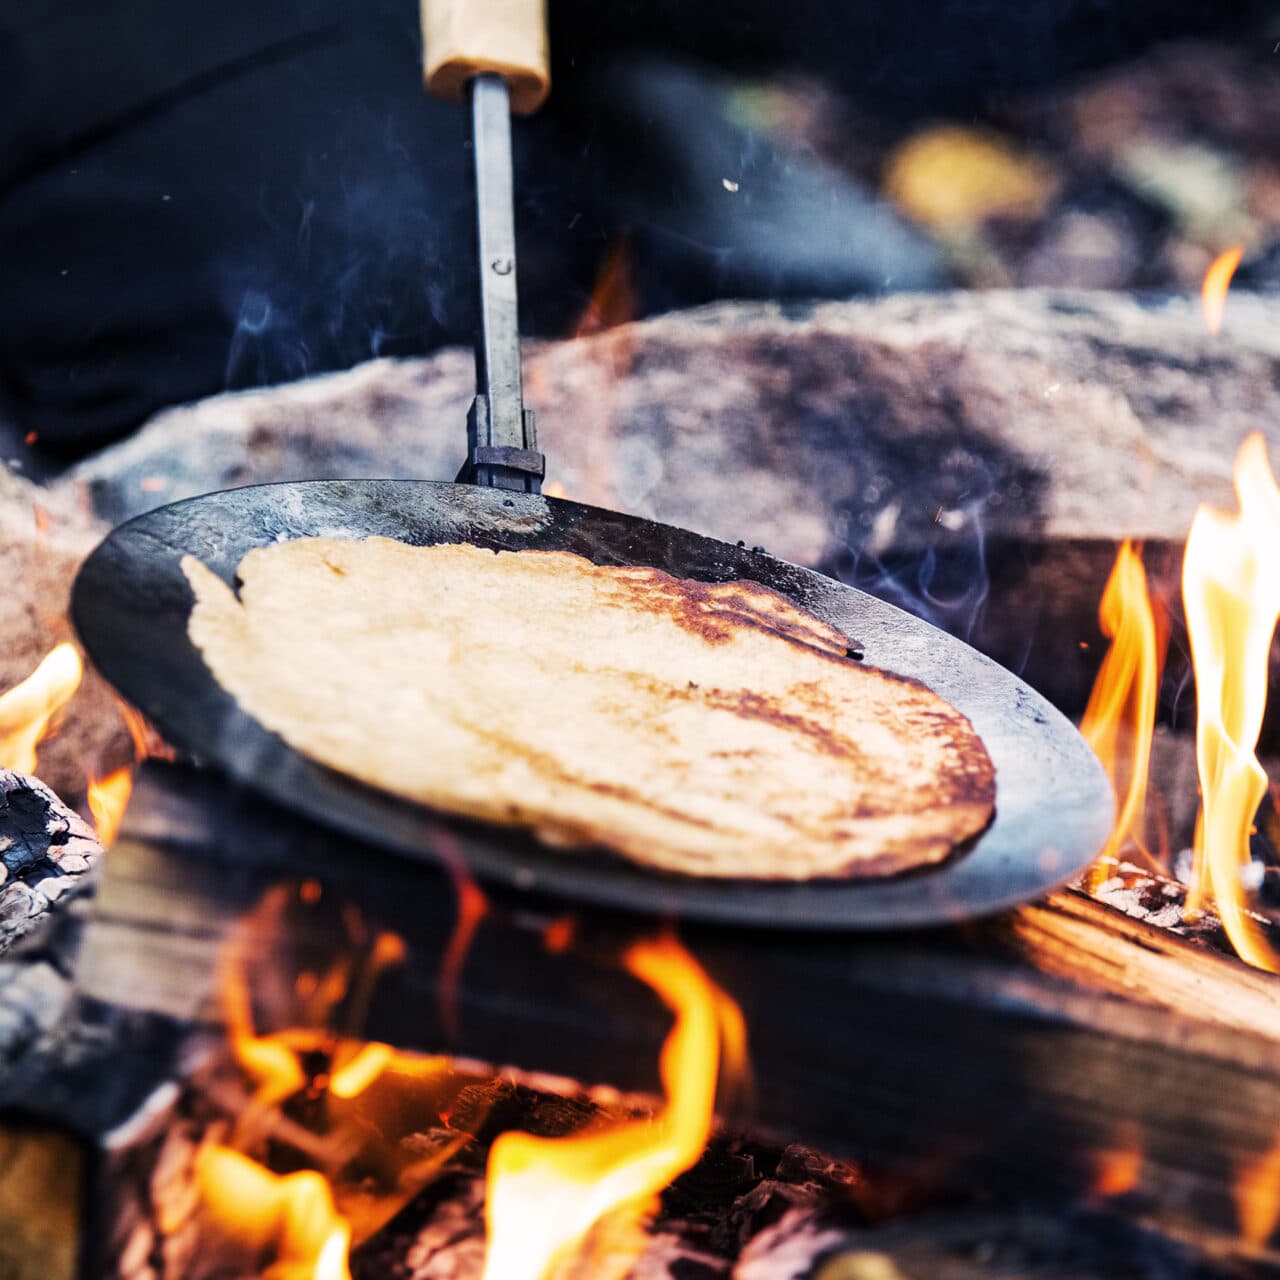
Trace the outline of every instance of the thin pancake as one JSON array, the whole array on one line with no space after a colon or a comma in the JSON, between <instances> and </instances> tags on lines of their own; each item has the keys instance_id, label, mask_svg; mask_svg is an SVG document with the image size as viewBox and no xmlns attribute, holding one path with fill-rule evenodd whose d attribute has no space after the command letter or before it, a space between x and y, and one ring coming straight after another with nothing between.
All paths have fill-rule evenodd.
<instances>
[{"instance_id":1,"label":"thin pancake","mask_svg":"<svg viewBox=\"0 0 1280 1280\"><path fill-rule=\"evenodd\" d=\"M748 581L709 585L638 567L602 567L564 551L491 552L471 545L411 546L387 539L307 538L252 550L239 566L240 595L191 556L182 565L196 596L189 632L217 679L248 713L310 757L383 789L444 811L532 829L557 846L603 845L650 867L694 875L772 879L882 875L937 861L988 823L994 804L994 767L972 727L960 713L920 683L867 667L847 658L847 638L774 592Z\"/></svg>"}]
</instances>

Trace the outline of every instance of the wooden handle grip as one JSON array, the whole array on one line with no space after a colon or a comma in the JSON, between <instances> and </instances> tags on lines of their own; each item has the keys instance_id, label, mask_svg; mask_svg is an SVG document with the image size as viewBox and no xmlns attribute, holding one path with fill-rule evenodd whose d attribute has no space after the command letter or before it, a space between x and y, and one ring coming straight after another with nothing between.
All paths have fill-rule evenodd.
<instances>
[{"instance_id":1,"label":"wooden handle grip","mask_svg":"<svg viewBox=\"0 0 1280 1280\"><path fill-rule=\"evenodd\" d=\"M512 110L522 115L534 111L549 92L550 78L545 0L419 0L424 49L424 80L429 91L442 98L461 99L465 83L479 73L497 73L508 83Z\"/></svg>"}]
</instances>

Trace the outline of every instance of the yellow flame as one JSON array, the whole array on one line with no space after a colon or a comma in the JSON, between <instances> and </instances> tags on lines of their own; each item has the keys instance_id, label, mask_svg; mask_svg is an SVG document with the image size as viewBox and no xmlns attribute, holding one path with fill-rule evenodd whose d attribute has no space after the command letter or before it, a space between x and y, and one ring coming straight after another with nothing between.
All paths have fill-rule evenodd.
<instances>
[{"instance_id":1,"label":"yellow flame","mask_svg":"<svg viewBox=\"0 0 1280 1280\"><path fill-rule=\"evenodd\" d=\"M489 1234L483 1280L543 1280L581 1245L588 1232L608 1214L636 1223L660 1190L699 1159L711 1130L723 1027L734 1023L724 1010L729 998L712 984L695 960L673 938L633 945L624 958L627 969L653 988L677 1017L660 1056L660 1074L668 1102L655 1119L627 1122L602 1132L556 1140L511 1131L498 1138L491 1150L487 1174L486 1225Z\"/></svg>"},{"instance_id":2,"label":"yellow flame","mask_svg":"<svg viewBox=\"0 0 1280 1280\"><path fill-rule=\"evenodd\" d=\"M361 1046L353 1057L331 1073L328 1089L334 1096L347 1099L356 1097L370 1087L395 1059L395 1051L388 1045L378 1042L369 1042Z\"/></svg>"},{"instance_id":3,"label":"yellow flame","mask_svg":"<svg viewBox=\"0 0 1280 1280\"><path fill-rule=\"evenodd\" d=\"M1248 963L1277 973L1280 966L1246 907L1241 873L1248 863L1250 828L1268 783L1255 754L1267 698L1269 653L1280 607L1280 491L1270 470L1263 436L1254 432L1240 446L1234 468L1234 484L1240 510L1237 515L1201 505L1193 520L1184 555L1182 586L1197 692L1197 760L1203 807L1197 835L1194 906L1212 895L1233 946Z\"/></svg>"},{"instance_id":4,"label":"yellow flame","mask_svg":"<svg viewBox=\"0 0 1280 1280\"><path fill-rule=\"evenodd\" d=\"M22 774L33 774L37 763L36 746L46 735L51 720L76 691L82 679L83 665L78 652L72 644L63 642L50 651L30 676L0 697L0 766Z\"/></svg>"},{"instance_id":5,"label":"yellow flame","mask_svg":"<svg viewBox=\"0 0 1280 1280\"><path fill-rule=\"evenodd\" d=\"M1211 334L1219 334L1223 323L1227 295L1231 280L1242 258L1243 246L1235 246L1220 254L1206 271L1201 291L1202 309L1205 325Z\"/></svg>"},{"instance_id":6,"label":"yellow flame","mask_svg":"<svg viewBox=\"0 0 1280 1280\"><path fill-rule=\"evenodd\" d=\"M264 1280L351 1280L348 1265L349 1227L338 1214L329 1185L320 1173L306 1170L280 1177L233 1149L210 1144L201 1148L196 1157L196 1179L206 1220L215 1235L257 1255L267 1255L275 1259L263 1275Z\"/></svg>"},{"instance_id":7,"label":"yellow flame","mask_svg":"<svg viewBox=\"0 0 1280 1280\"><path fill-rule=\"evenodd\" d=\"M1141 846L1159 676L1159 659L1155 621L1140 552L1127 539L1121 544L1099 606L1100 630L1112 641L1098 673L1079 729L1108 772L1119 802L1119 810L1110 836L1088 879L1092 889L1106 877L1106 866L1130 840Z\"/></svg>"},{"instance_id":8,"label":"yellow flame","mask_svg":"<svg viewBox=\"0 0 1280 1280\"><path fill-rule=\"evenodd\" d=\"M127 765L102 778L91 778L87 790L87 802L101 842L106 848L114 843L132 792L132 770Z\"/></svg>"}]
</instances>

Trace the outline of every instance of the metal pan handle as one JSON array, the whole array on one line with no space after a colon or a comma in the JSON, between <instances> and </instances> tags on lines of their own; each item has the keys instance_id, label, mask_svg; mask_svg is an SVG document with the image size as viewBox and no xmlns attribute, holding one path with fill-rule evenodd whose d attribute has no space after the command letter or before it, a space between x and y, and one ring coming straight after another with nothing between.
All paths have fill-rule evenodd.
<instances>
[{"instance_id":1,"label":"metal pan handle","mask_svg":"<svg viewBox=\"0 0 1280 1280\"><path fill-rule=\"evenodd\" d=\"M451 99L467 95L471 106L476 194L480 323L476 346L477 394L467 418L468 456L458 476L459 481L523 492L539 493L546 463L538 447L533 412L524 408L520 359L510 111L532 111L545 98L549 85L545 0L421 0L425 84L432 93Z\"/></svg>"}]
</instances>

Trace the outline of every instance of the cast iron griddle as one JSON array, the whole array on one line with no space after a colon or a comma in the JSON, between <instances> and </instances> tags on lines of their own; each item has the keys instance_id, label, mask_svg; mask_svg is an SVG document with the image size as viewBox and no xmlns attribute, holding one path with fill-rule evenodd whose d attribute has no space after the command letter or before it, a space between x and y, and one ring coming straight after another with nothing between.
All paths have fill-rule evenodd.
<instances>
[{"instance_id":1,"label":"cast iron griddle","mask_svg":"<svg viewBox=\"0 0 1280 1280\"><path fill-rule=\"evenodd\" d=\"M1111 829L1114 797L1102 768L1068 720L1027 685L962 642L861 591L769 556L656 523L566 501L476 486L414 481L320 481L241 488L178 502L132 520L109 535L83 566L73 591L72 616L93 664L179 748L288 807L415 857L440 861L459 852L473 874L529 890L623 908L776 928L876 929L941 923L986 914L1042 894L1079 871L1095 857ZM247 716L216 682L186 635L193 596L179 565L190 552L232 584L238 563L251 548L316 534L355 539L381 534L420 546L459 541L495 549L541 548L573 551L599 564L647 565L708 583L746 577L778 591L848 635L869 664L921 680L969 716L997 767L997 807L994 822L971 846L931 869L868 882L818 881L800 884L692 879L645 870L601 851L555 852L523 833L443 816L316 764Z\"/></svg>"}]
</instances>

